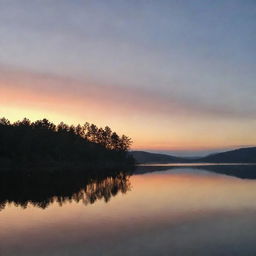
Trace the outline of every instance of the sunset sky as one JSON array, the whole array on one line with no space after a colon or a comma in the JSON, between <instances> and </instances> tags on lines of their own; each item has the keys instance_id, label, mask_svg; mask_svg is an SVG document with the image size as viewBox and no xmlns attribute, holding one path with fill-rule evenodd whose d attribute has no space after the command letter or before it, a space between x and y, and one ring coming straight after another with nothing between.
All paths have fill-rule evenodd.
<instances>
[{"instance_id":1,"label":"sunset sky","mask_svg":"<svg viewBox=\"0 0 256 256\"><path fill-rule=\"evenodd\" d=\"M213 0L162 1L138 0L124 1L64 0L60 1L44 0L0 0L0 116L4 116L13 121L26 117L32 120L46 118L56 123L63 121L70 124L82 124L87 121L102 126L107 125L119 133L128 135L134 141L133 149L147 150L155 152L167 152L179 155L195 155L239 147L256 145L256 0Z\"/></svg>"}]
</instances>

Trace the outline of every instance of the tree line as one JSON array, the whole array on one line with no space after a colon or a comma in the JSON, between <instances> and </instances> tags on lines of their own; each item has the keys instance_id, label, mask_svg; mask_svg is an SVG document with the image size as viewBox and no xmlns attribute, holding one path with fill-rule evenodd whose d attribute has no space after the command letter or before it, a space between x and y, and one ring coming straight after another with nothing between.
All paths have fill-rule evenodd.
<instances>
[{"instance_id":1,"label":"tree line","mask_svg":"<svg viewBox=\"0 0 256 256\"><path fill-rule=\"evenodd\" d=\"M42 163L57 162L77 164L82 163L92 167L97 163L106 166L111 166L116 164L117 162L121 164L132 163L133 159L127 153L132 143L131 139L125 135L120 136L109 127L102 128L87 122L82 125L68 125L62 122L57 125L46 119L39 120L32 122L28 118L11 123L7 118L0 118L0 162L10 165L12 161L23 163L34 163L38 162Z\"/></svg>"}]
</instances>

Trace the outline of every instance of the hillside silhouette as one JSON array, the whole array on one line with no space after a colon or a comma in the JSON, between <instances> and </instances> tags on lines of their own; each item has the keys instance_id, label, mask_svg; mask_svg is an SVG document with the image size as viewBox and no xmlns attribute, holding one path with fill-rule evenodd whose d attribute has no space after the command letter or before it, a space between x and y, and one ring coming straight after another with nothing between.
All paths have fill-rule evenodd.
<instances>
[{"instance_id":1,"label":"hillside silhouette","mask_svg":"<svg viewBox=\"0 0 256 256\"><path fill-rule=\"evenodd\" d=\"M247 148L242 148L214 154L209 155L205 157L192 158L188 158L176 157L171 155L163 154L152 153L141 151L131 151L130 153L135 159L136 163L140 164L161 163L217 163L256 163L256 147L249 147Z\"/></svg>"},{"instance_id":2,"label":"hillside silhouette","mask_svg":"<svg viewBox=\"0 0 256 256\"><path fill-rule=\"evenodd\" d=\"M242 148L220 153L212 154L208 156L198 159L203 162L222 163L256 163L256 147L250 147L248 148Z\"/></svg>"},{"instance_id":3,"label":"hillside silhouette","mask_svg":"<svg viewBox=\"0 0 256 256\"><path fill-rule=\"evenodd\" d=\"M153 153L151 153L143 151L132 151L129 153L133 156L137 163L143 164L144 163L183 163L188 161L187 159L173 156L165 154Z\"/></svg>"},{"instance_id":4,"label":"hillside silhouette","mask_svg":"<svg viewBox=\"0 0 256 256\"><path fill-rule=\"evenodd\" d=\"M62 122L57 125L45 119L32 122L26 118L21 121L10 123L6 118L0 119L0 165L1 169L30 169L37 170L53 168L62 169L111 169L115 168L120 169L129 168L133 166L134 162L133 157L127 153L132 142L130 138L124 135L120 136L114 132L107 126L104 128L99 128L95 125L86 122L84 125L70 126Z\"/></svg>"}]
</instances>

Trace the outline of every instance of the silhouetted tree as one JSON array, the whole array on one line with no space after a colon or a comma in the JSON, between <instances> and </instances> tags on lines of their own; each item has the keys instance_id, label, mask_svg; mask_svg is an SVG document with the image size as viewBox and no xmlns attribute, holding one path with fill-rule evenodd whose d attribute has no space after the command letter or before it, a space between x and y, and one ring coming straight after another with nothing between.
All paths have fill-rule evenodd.
<instances>
[{"instance_id":1,"label":"silhouetted tree","mask_svg":"<svg viewBox=\"0 0 256 256\"><path fill-rule=\"evenodd\" d=\"M5 126L10 125L10 121L7 119L3 117L3 118L0 119L0 125L7 125Z\"/></svg>"},{"instance_id":2,"label":"silhouetted tree","mask_svg":"<svg viewBox=\"0 0 256 256\"><path fill-rule=\"evenodd\" d=\"M55 131L56 127L53 123L50 122L46 119L42 119L44 120L39 120L33 123L32 124L33 127L39 129L45 129Z\"/></svg>"},{"instance_id":3,"label":"silhouetted tree","mask_svg":"<svg viewBox=\"0 0 256 256\"><path fill-rule=\"evenodd\" d=\"M131 139L124 135L120 137L117 133L112 131L107 125L105 128L98 128L95 124L91 124L87 122L82 126L68 125L62 122L56 126L55 124L46 119L39 120L32 122L26 118L21 121L17 121L12 124L5 118L0 118L0 164L10 167L19 164L27 165L34 164L42 165L47 164L53 165L60 162L63 165L72 164L80 167L101 165L104 167L110 167L118 164L119 166L133 163L133 159L128 156L127 152L131 144Z\"/></svg>"}]
</instances>

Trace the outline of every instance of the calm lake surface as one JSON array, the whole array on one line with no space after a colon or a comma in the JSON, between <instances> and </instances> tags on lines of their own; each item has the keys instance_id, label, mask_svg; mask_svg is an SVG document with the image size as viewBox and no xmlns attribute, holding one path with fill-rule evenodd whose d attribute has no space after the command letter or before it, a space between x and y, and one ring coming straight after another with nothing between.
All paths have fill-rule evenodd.
<instances>
[{"instance_id":1,"label":"calm lake surface","mask_svg":"<svg viewBox=\"0 0 256 256\"><path fill-rule=\"evenodd\" d=\"M2 205L0 212L0 255L6 256L11 255L25 256L36 255L90 255L114 255L118 256L125 255L225 255L229 256L242 255L256 255L256 180L249 177L236 177L231 175L239 169L241 174L244 167L236 167L233 171L231 166L224 166L220 174L203 167L159 167L154 166L148 169L144 167L135 174L123 180L115 180L109 178L101 182L99 191L95 182L88 186L86 192L80 190L72 196L63 200L57 197L52 197L51 202L43 207L28 202L25 208L17 203L10 202ZM256 174L256 167L251 167L250 172L254 168Z\"/></svg>"}]
</instances>

